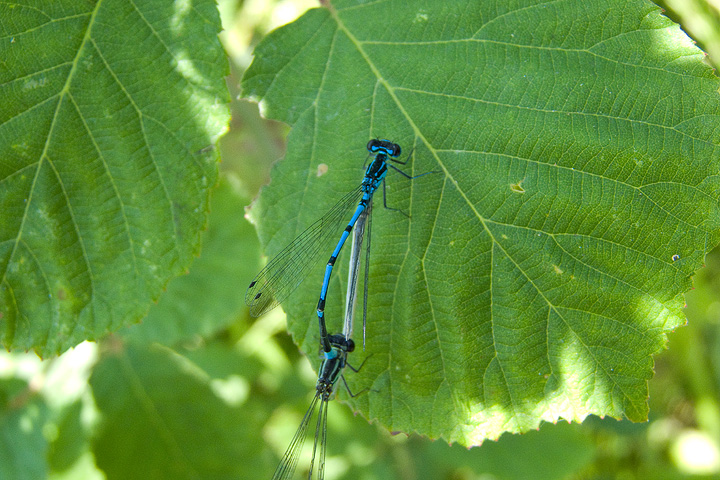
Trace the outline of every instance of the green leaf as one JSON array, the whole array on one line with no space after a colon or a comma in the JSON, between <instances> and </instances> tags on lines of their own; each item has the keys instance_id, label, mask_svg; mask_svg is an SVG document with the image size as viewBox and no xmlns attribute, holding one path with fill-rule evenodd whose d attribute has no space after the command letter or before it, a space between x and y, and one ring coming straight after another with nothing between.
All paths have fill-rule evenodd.
<instances>
[{"instance_id":1,"label":"green leaf","mask_svg":"<svg viewBox=\"0 0 720 480\"><path fill-rule=\"evenodd\" d=\"M440 472L433 472L443 467L447 469L452 467L467 466L472 467L473 472L483 472L490 478L513 480L533 479L534 480L571 478L573 474L579 472L588 465L597 453L587 437L582 435L576 425L560 424L555 426L544 425L537 431L532 431L522 435L504 435L496 442L487 442L481 448L469 450L458 445L448 446L438 442L420 444L424 452L418 456L418 464L415 468L421 472L432 472L428 478L442 478Z\"/></svg>"},{"instance_id":2,"label":"green leaf","mask_svg":"<svg viewBox=\"0 0 720 480\"><path fill-rule=\"evenodd\" d=\"M266 116L292 124L287 157L277 164L252 213L270 258L361 180L366 141L377 136L397 142L412 156L405 170L411 174L442 171L410 182L391 171L386 180L388 205L408 212L412 218L384 209L376 197L373 220L367 353L373 354L359 374L346 374L352 390L370 389L350 402L366 416L394 431L416 432L472 446L507 431L519 433L560 418L581 421L590 413L640 421L647 419L647 380L653 375L653 355L665 347L666 333L683 324L683 293L692 287L690 277L719 239L718 80L691 41L651 3L643 0L566 1L398 2L338 1L270 34L256 49L254 61L242 81L245 95L260 99ZM308 352L317 352L317 328L313 313L324 265L320 265L286 305L291 331ZM342 271L331 282L327 314L330 332L341 330L345 282ZM355 352L349 361L358 365L366 354Z\"/></svg>"},{"instance_id":3,"label":"green leaf","mask_svg":"<svg viewBox=\"0 0 720 480\"><path fill-rule=\"evenodd\" d=\"M212 391L207 375L183 357L163 347L153 346L146 348L130 345L126 347L116 344L94 369L90 382L95 400L103 419L93 445L98 465L109 478L180 479L198 478L231 479L241 478L248 469L242 462L234 462L227 459L251 458L261 450L263 444L257 441L257 424L244 415L244 410L228 405Z\"/></svg>"},{"instance_id":4,"label":"green leaf","mask_svg":"<svg viewBox=\"0 0 720 480\"><path fill-rule=\"evenodd\" d=\"M228 73L227 61L217 38L219 19L214 1L173 4L165 2L79 2L66 0L38 6L33 2L0 5L0 98L0 212L0 342L8 349L35 349L40 355L56 354L87 339L94 339L142 318L169 280L187 269L199 249L200 232L206 224L209 190L217 178L217 156L210 148L226 125L228 94L222 77Z\"/></svg>"},{"instance_id":5,"label":"green leaf","mask_svg":"<svg viewBox=\"0 0 720 480\"><path fill-rule=\"evenodd\" d=\"M248 204L249 199L239 195L236 188L227 179L213 192L209 228L203 235L203 250L201 255L193 264L188 275L176 279L169 284L168 289L141 324L131 326L126 336L134 341L145 342L159 342L166 345L198 336L207 337L231 323L244 308L244 298L237 286L249 283L259 267L258 241L253 228L245 218L240 206Z\"/></svg>"},{"instance_id":6,"label":"green leaf","mask_svg":"<svg viewBox=\"0 0 720 480\"><path fill-rule=\"evenodd\" d=\"M0 478L20 480L46 478L48 467L46 457L48 444L43 434L43 430L48 418L48 409L41 397L37 396L26 382L18 379L2 379L0 383L0 447Z\"/></svg>"},{"instance_id":7,"label":"green leaf","mask_svg":"<svg viewBox=\"0 0 720 480\"><path fill-rule=\"evenodd\" d=\"M69 470L88 449L87 434L83 426L82 417L82 411L83 405L82 401L76 401L66 407L58 414L57 427L57 436L50 445L50 449L48 457L50 465L53 471L60 472Z\"/></svg>"}]
</instances>

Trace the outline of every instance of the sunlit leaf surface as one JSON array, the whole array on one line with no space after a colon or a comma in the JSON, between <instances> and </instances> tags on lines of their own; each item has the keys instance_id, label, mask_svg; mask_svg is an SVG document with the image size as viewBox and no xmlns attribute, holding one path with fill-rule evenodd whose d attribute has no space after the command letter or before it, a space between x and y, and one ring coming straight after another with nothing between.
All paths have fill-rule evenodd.
<instances>
[{"instance_id":1,"label":"sunlit leaf surface","mask_svg":"<svg viewBox=\"0 0 720 480\"><path fill-rule=\"evenodd\" d=\"M287 157L278 163L253 212L269 257L275 254L361 180L366 141L374 137L392 139L413 155L404 170L411 174L440 171L411 182L392 172L387 177L387 205L407 211L411 218L383 208L379 192L374 203L367 352L352 353L350 361L359 364L366 354L373 354L359 374L346 374L354 390L371 389L351 401L363 414L395 431L414 431L467 445L537 427L541 420L581 420L590 413L641 420L647 417L647 381L652 375L653 355L665 347L666 333L684 323L683 296L706 251L718 242L718 81L692 42L649 1L496 1L398 2L338 1L272 33L260 45L243 82L245 95L260 99L266 115L292 124ZM324 265L320 265L285 305L292 332L314 359L318 343L314 310ZM345 281L341 272L331 282L327 314L330 332L340 331Z\"/></svg>"},{"instance_id":2,"label":"sunlit leaf surface","mask_svg":"<svg viewBox=\"0 0 720 480\"><path fill-rule=\"evenodd\" d=\"M227 61L217 38L219 23L215 2L111 2L18 2L0 4L0 174L0 342L7 349L34 349L43 355L53 354L140 320L171 278L186 270L199 250L200 232L206 224L209 189L217 182L216 154L210 147L227 123L227 91L222 77L227 73Z\"/></svg>"}]
</instances>

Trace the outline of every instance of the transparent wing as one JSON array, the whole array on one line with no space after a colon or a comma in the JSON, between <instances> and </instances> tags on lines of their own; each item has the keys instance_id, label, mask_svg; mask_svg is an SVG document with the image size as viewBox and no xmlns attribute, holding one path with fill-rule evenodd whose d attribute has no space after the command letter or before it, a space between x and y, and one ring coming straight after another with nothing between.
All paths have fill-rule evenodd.
<instances>
[{"instance_id":1,"label":"transparent wing","mask_svg":"<svg viewBox=\"0 0 720 480\"><path fill-rule=\"evenodd\" d=\"M291 479L295 471L302 448L307 432L307 430L318 402L321 398L320 392L317 392L314 397L293 438L285 453L272 478L274 480L287 480ZM323 401L321 404L322 411L322 404L327 402Z\"/></svg>"},{"instance_id":2,"label":"transparent wing","mask_svg":"<svg viewBox=\"0 0 720 480\"><path fill-rule=\"evenodd\" d=\"M311 225L265 266L250 284L245 295L245 303L249 307L251 315L257 317L272 309L285 300L301 283L315 264L321 251L330 255L329 240L334 237L339 238L342 233L342 223L348 220L349 210L357 206L362 196L362 191L360 185L346 195L338 202L322 217Z\"/></svg>"},{"instance_id":3,"label":"transparent wing","mask_svg":"<svg viewBox=\"0 0 720 480\"><path fill-rule=\"evenodd\" d=\"M372 236L371 232L372 220L372 216L368 216L367 227L366 255L365 258L364 281L363 308L363 351L365 350L366 338L366 324L367 320L368 298L369 278L370 260L371 240Z\"/></svg>"},{"instance_id":4,"label":"transparent wing","mask_svg":"<svg viewBox=\"0 0 720 480\"><path fill-rule=\"evenodd\" d=\"M357 283L360 271L360 258L363 240L365 236L366 226L370 217L372 209L372 198L368 204L365 210L358 219L354 229L349 263L348 282L346 297L345 320L344 322L343 333L346 339L350 339L352 335L356 302L357 290ZM366 268L367 266L367 257L370 252L366 252Z\"/></svg>"},{"instance_id":5,"label":"transparent wing","mask_svg":"<svg viewBox=\"0 0 720 480\"><path fill-rule=\"evenodd\" d=\"M319 434L316 429L315 442L317 445L318 439L318 434L320 437L320 455L318 465L318 473L317 480L324 480L324 475L327 440L327 421L328 401L323 399L318 414L319 421L318 422L318 426ZM314 464L315 449L314 447L313 456L311 461L311 465Z\"/></svg>"},{"instance_id":6,"label":"transparent wing","mask_svg":"<svg viewBox=\"0 0 720 480\"><path fill-rule=\"evenodd\" d=\"M327 397L321 395L321 400L318 415L312 454L307 480L312 480L312 475L315 465L315 461L318 445L320 442L321 461L324 463L325 444L326 436L325 431L326 433L327 410L328 402ZM319 470L318 479L322 479L324 474L323 470ZM318 466L324 468L324 464L323 464Z\"/></svg>"}]
</instances>

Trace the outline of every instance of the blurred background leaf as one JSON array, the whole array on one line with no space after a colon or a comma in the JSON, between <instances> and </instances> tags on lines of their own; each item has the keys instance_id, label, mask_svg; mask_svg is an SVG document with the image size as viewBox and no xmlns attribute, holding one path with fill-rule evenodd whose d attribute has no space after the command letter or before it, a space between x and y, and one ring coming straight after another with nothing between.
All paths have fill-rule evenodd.
<instances>
[{"instance_id":1,"label":"blurred background leaf","mask_svg":"<svg viewBox=\"0 0 720 480\"><path fill-rule=\"evenodd\" d=\"M47 454L48 446L43 434L43 428L48 419L48 410L43 398L37 395L30 385L19 379L12 378L0 381L0 447L0 478L10 478L20 480L44 478L48 470L45 458Z\"/></svg>"},{"instance_id":2,"label":"blurred background leaf","mask_svg":"<svg viewBox=\"0 0 720 480\"><path fill-rule=\"evenodd\" d=\"M159 346L140 347L116 345L108 341L106 351L94 369L90 382L94 398L102 418L93 442L93 449L98 465L110 479L144 478L149 479L173 478L178 479L212 478L216 479L257 478L262 471L262 463L229 461L246 455L259 460L263 445L256 439L261 426L251 409L232 406L232 399L224 398L213 390L210 377L201 369L173 351Z\"/></svg>"}]
</instances>

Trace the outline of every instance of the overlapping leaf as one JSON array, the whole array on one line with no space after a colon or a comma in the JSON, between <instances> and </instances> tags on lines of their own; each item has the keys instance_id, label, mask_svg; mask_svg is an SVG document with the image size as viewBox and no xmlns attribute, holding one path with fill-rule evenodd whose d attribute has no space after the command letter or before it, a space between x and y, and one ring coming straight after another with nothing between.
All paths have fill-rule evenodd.
<instances>
[{"instance_id":1,"label":"overlapping leaf","mask_svg":"<svg viewBox=\"0 0 720 480\"><path fill-rule=\"evenodd\" d=\"M226 178L212 193L210 224L203 236L203 249L200 257L193 264L189 274L176 279L170 283L167 291L140 324L132 325L123 335L135 342L150 343L157 342L171 346L179 341L211 336L220 329L229 325L245 307L240 286L250 282L258 267L259 259L257 239L252 227L244 217L241 206L249 201L237 193Z\"/></svg>"},{"instance_id":2,"label":"overlapping leaf","mask_svg":"<svg viewBox=\"0 0 720 480\"><path fill-rule=\"evenodd\" d=\"M246 94L261 99L266 115L293 125L287 157L279 163L253 212L269 255L276 253L360 180L366 140L377 136L398 142L413 157L407 172L442 171L411 182L390 174L387 201L412 217L374 208L368 346L373 355L350 383L370 391L352 400L362 413L396 431L413 431L466 444L536 427L541 420L581 420L590 413L641 420L647 417L647 381L652 375L652 355L663 349L667 332L684 323L683 296L706 251L718 242L718 112L718 81L693 43L650 2L609 0L590 2L493 1L395 2L338 1L327 9L317 9L268 36L255 52L255 60L242 82ZM313 313L321 277L321 265L286 305L293 333L311 353L317 350L317 328ZM345 280L336 274L327 311L331 330L340 330Z\"/></svg>"},{"instance_id":3,"label":"overlapping leaf","mask_svg":"<svg viewBox=\"0 0 720 480\"><path fill-rule=\"evenodd\" d=\"M0 342L7 349L35 349L42 354L52 354L140 319L171 278L186 270L199 248L199 234L205 224L209 189L217 181L216 155L208 149L227 124L227 92L222 78L227 72L227 60L217 38L219 20L214 2L200 0L186 3L105 1L101 2L17 2L0 6L0 167Z\"/></svg>"}]
</instances>

